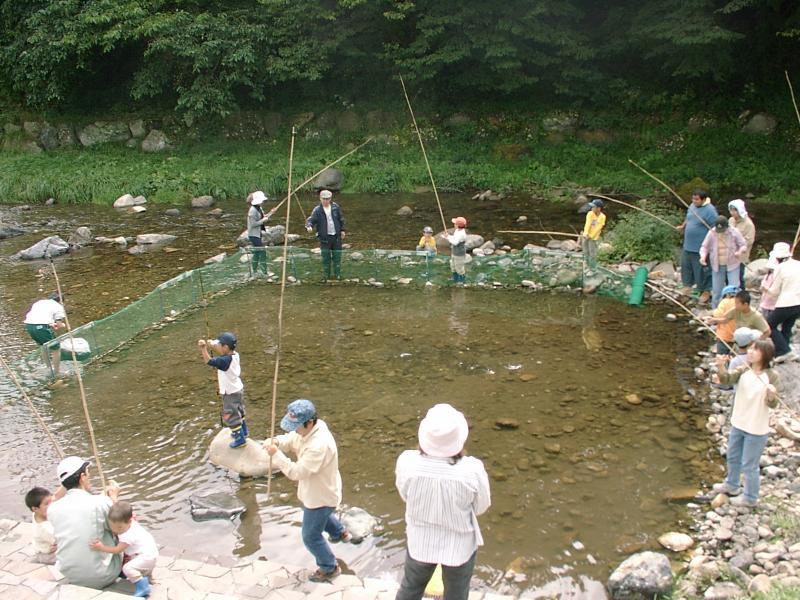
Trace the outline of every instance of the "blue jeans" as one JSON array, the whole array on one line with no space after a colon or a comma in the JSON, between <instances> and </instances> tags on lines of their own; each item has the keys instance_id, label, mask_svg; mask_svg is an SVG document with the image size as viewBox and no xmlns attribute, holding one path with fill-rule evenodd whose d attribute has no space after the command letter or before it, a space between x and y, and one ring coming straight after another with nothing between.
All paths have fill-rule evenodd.
<instances>
[{"instance_id":1,"label":"blue jeans","mask_svg":"<svg viewBox=\"0 0 800 600\"><path fill-rule=\"evenodd\" d=\"M727 279L727 285L740 286L739 270L738 267L728 271L726 266L720 265L720 270L711 270L712 282L712 308L716 308L721 299L721 293L726 284Z\"/></svg>"},{"instance_id":2,"label":"blue jeans","mask_svg":"<svg viewBox=\"0 0 800 600\"><path fill-rule=\"evenodd\" d=\"M314 557L318 568L326 573L334 571L337 565L336 559L323 536L323 531L327 532L332 539L339 539L344 531L344 527L334 515L334 507L322 507L314 509L310 509L303 507L302 538L304 545Z\"/></svg>"},{"instance_id":3,"label":"blue jeans","mask_svg":"<svg viewBox=\"0 0 800 600\"><path fill-rule=\"evenodd\" d=\"M727 457L727 468L728 472L726 482L730 488L738 488L740 484L740 476L744 475L744 498L752 502L757 501L760 487L760 473L759 460L768 440L768 434L760 435L752 435L733 426L729 435Z\"/></svg>"},{"instance_id":4,"label":"blue jeans","mask_svg":"<svg viewBox=\"0 0 800 600\"><path fill-rule=\"evenodd\" d=\"M425 589L437 565L414 560L407 552L405 562L403 580L394 600L418 600L422 598ZM470 582L475 564L477 551L464 564L454 567L442 565L442 576L444 587L444 600L467 600L470 589Z\"/></svg>"},{"instance_id":5,"label":"blue jeans","mask_svg":"<svg viewBox=\"0 0 800 600\"><path fill-rule=\"evenodd\" d=\"M711 278L710 269L701 265L700 260L699 252L691 252L683 249L681 260L681 276L683 285L691 288L694 284L699 292L707 291L711 290L712 283Z\"/></svg>"}]
</instances>

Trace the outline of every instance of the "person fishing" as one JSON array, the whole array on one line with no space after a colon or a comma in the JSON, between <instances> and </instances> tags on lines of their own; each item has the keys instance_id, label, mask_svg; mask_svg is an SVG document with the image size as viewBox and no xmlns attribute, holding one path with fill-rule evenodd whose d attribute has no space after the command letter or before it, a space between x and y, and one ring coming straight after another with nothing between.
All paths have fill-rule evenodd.
<instances>
[{"instance_id":1,"label":"person fishing","mask_svg":"<svg viewBox=\"0 0 800 600\"><path fill-rule=\"evenodd\" d=\"M66 314L63 304L63 298L56 292L45 299L39 300L33 303L24 319L25 330L38 345L43 347L43 355L45 362L50 368L54 376L58 376L60 369L60 343L49 344L45 349L46 344L58 336L58 331L66 329Z\"/></svg>"},{"instance_id":2,"label":"person fishing","mask_svg":"<svg viewBox=\"0 0 800 600\"><path fill-rule=\"evenodd\" d=\"M323 281L331 279L331 263L333 267L333 277L337 280L341 280L341 265L342 241L346 236L344 218L340 206L332 201L333 193L329 190L322 190L319 194L320 204L315 207L306 221L306 229L310 233L316 229L316 235L320 244L323 273Z\"/></svg>"},{"instance_id":3,"label":"person fishing","mask_svg":"<svg viewBox=\"0 0 800 600\"><path fill-rule=\"evenodd\" d=\"M465 268L466 260L466 241L467 237L466 230L467 222L466 218L460 216L450 219L454 226L454 230L451 235L444 231L440 236L451 244L451 269L453 282L458 283L465 283L466 279L466 272Z\"/></svg>"},{"instance_id":4,"label":"person fishing","mask_svg":"<svg viewBox=\"0 0 800 600\"><path fill-rule=\"evenodd\" d=\"M604 203L601 199L596 198L589 202L590 209L586 214L585 224L580 239L585 260L589 269L594 269L597 264L597 252L599 239L606 222L606 216L603 212Z\"/></svg>"},{"instance_id":5,"label":"person fishing","mask_svg":"<svg viewBox=\"0 0 800 600\"><path fill-rule=\"evenodd\" d=\"M267 273L267 268L265 251L259 249L264 247L262 235L266 228L266 223L274 213L276 209L273 209L265 215L261 206L268 198L266 194L259 190L248 195L248 199L250 206L247 216L247 236L253 249L252 264L252 272L255 276L260 266L265 274Z\"/></svg>"},{"instance_id":6,"label":"person fishing","mask_svg":"<svg viewBox=\"0 0 800 600\"><path fill-rule=\"evenodd\" d=\"M707 303L711 296L711 273L709 268L702 265L700 261L700 249L707 233L715 224L718 214L706 192L700 189L693 190L691 203L687 209L686 216L682 224L677 226L678 231L683 233L684 238L680 269L683 286L682 293L688 295L694 286L699 296L699 303Z\"/></svg>"},{"instance_id":7,"label":"person fishing","mask_svg":"<svg viewBox=\"0 0 800 600\"><path fill-rule=\"evenodd\" d=\"M232 440L229 445L232 449L244 446L247 442L248 430L245 418L245 411L243 395L244 386L240 377L241 373L240 358L236 350L237 340L235 335L230 332L223 332L215 340L206 340L202 339L197 342L204 362L217 370L218 386L223 403L221 417L223 425L230 428ZM217 352L218 356L211 357L209 349Z\"/></svg>"}]
</instances>

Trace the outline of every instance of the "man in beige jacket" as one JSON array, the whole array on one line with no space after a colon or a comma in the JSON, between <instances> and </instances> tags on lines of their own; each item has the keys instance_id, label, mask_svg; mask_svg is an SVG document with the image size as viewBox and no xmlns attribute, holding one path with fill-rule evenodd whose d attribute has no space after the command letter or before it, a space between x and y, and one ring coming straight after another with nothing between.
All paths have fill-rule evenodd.
<instances>
[{"instance_id":1,"label":"man in beige jacket","mask_svg":"<svg viewBox=\"0 0 800 600\"><path fill-rule=\"evenodd\" d=\"M334 513L341 501L342 493L342 482L338 467L338 453L335 441L325 422L317 418L316 409L311 400L299 399L290 403L280 425L288 433L266 441L264 446L273 459L274 464L290 479L298 482L298 497L303 506L302 537L304 544L314 557L318 567L309 580L316 582L327 582L339 575L341 570L328 544L322 535L323 531L327 532L331 542L350 541L351 537ZM297 460L292 462L285 452L295 453Z\"/></svg>"}]
</instances>

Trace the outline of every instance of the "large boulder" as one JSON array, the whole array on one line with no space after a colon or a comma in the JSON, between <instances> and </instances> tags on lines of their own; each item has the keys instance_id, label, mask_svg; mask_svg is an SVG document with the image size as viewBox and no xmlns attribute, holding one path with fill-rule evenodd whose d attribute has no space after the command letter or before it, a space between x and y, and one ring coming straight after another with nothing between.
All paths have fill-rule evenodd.
<instances>
[{"instance_id":1,"label":"large boulder","mask_svg":"<svg viewBox=\"0 0 800 600\"><path fill-rule=\"evenodd\" d=\"M160 152L168 148L169 144L169 140L166 135L161 131L153 128L147 135L141 143L141 149L145 152Z\"/></svg>"},{"instance_id":2,"label":"large boulder","mask_svg":"<svg viewBox=\"0 0 800 600\"><path fill-rule=\"evenodd\" d=\"M483 237L479 235L475 234L469 234L468 232L465 245L467 253L468 252L483 245L485 241Z\"/></svg>"},{"instance_id":3,"label":"large boulder","mask_svg":"<svg viewBox=\"0 0 800 600\"><path fill-rule=\"evenodd\" d=\"M44 150L49 151L57 149L60 145L60 143L57 129L45 123L38 135L37 140L39 144Z\"/></svg>"},{"instance_id":4,"label":"large boulder","mask_svg":"<svg viewBox=\"0 0 800 600\"><path fill-rule=\"evenodd\" d=\"M155 234L141 234L136 236L136 243L140 245L151 245L168 243L178 238L177 236L168 234L153 233Z\"/></svg>"},{"instance_id":5,"label":"large boulder","mask_svg":"<svg viewBox=\"0 0 800 600\"><path fill-rule=\"evenodd\" d=\"M743 133L762 135L768 135L774 132L774 131L777 126L777 119L773 116L767 113L757 113L748 118L742 128Z\"/></svg>"},{"instance_id":6,"label":"large boulder","mask_svg":"<svg viewBox=\"0 0 800 600\"><path fill-rule=\"evenodd\" d=\"M191 198L191 208L209 208L213 206L215 201L213 196L207 195Z\"/></svg>"},{"instance_id":7,"label":"large boulder","mask_svg":"<svg viewBox=\"0 0 800 600\"><path fill-rule=\"evenodd\" d=\"M87 227L83 226L76 229L70 236L68 240L69 247L80 247L90 245L93 241L92 231Z\"/></svg>"},{"instance_id":8,"label":"large boulder","mask_svg":"<svg viewBox=\"0 0 800 600\"><path fill-rule=\"evenodd\" d=\"M199 494L190 496L189 500L190 504L190 511L194 520L198 521L202 521L214 519L233 519L246 511L246 507L239 499L227 492L216 492L208 494L202 495Z\"/></svg>"},{"instance_id":9,"label":"large boulder","mask_svg":"<svg viewBox=\"0 0 800 600\"><path fill-rule=\"evenodd\" d=\"M113 121L109 122L103 121L98 121L81 129L78 133L78 138L81 144L86 147L104 143L117 142L126 142L130 137L130 129L126 123L119 121Z\"/></svg>"},{"instance_id":10,"label":"large boulder","mask_svg":"<svg viewBox=\"0 0 800 600\"><path fill-rule=\"evenodd\" d=\"M666 556L654 552L646 551L630 556L613 572L608 581L607 586L613 600L650 600L655 597L665 597L671 593L673 584L673 576L669 560Z\"/></svg>"},{"instance_id":11,"label":"large boulder","mask_svg":"<svg viewBox=\"0 0 800 600\"><path fill-rule=\"evenodd\" d=\"M139 119L132 121L128 124L130 132L132 137L138 139L144 138L146 134L146 129L144 121L142 119Z\"/></svg>"},{"instance_id":12,"label":"large boulder","mask_svg":"<svg viewBox=\"0 0 800 600\"><path fill-rule=\"evenodd\" d=\"M343 174L339 169L331 168L327 168L313 180L311 187L316 191L327 189L333 191L337 191L341 190L343 183Z\"/></svg>"},{"instance_id":13,"label":"large boulder","mask_svg":"<svg viewBox=\"0 0 800 600\"><path fill-rule=\"evenodd\" d=\"M71 147L76 145L79 143L72 125L68 124L59 124L56 128L56 134L58 141L58 147Z\"/></svg>"},{"instance_id":14,"label":"large boulder","mask_svg":"<svg viewBox=\"0 0 800 600\"><path fill-rule=\"evenodd\" d=\"M266 477L269 473L269 456L260 442L250 438L244 447L232 449L229 445L231 441L231 433L229 428L222 428L212 441L209 448L209 461L218 466L227 468L245 477ZM279 471L273 464L273 472Z\"/></svg>"},{"instance_id":15,"label":"large boulder","mask_svg":"<svg viewBox=\"0 0 800 600\"><path fill-rule=\"evenodd\" d=\"M24 260L34 260L58 256L67 253L69 249L69 244L58 236L50 236L38 242L32 246L19 252L17 256Z\"/></svg>"}]
</instances>

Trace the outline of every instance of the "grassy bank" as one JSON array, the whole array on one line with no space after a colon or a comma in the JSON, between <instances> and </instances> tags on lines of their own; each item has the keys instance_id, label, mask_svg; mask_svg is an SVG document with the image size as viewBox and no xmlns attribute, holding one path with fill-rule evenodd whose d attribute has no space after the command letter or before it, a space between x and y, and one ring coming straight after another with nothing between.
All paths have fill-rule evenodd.
<instances>
[{"instance_id":1,"label":"grassy bank","mask_svg":"<svg viewBox=\"0 0 800 600\"><path fill-rule=\"evenodd\" d=\"M627 162L630 157L675 186L698 176L708 182L713 195L750 193L775 201L800 202L800 144L792 133L758 136L742 134L734 124L688 130L684 121L640 126L635 129L603 129L603 141L586 142L574 136L548 136L535 125L522 119L486 118L455 126L423 126L426 146L436 181L441 191L514 190L546 195L546 190L561 186L633 193L647 196L659 190L657 185ZM113 145L82 149L69 149L35 155L8 151L0 152L0 203L36 203L52 197L64 203L109 203L124 193L145 195L150 202L183 203L190 197L209 193L219 198L242 197L257 187L278 195L285 190L289 138L260 142L225 141L184 143L159 155ZM410 192L429 183L418 143L409 126L381 136L340 165L345 174L345 192ZM329 135L313 130L313 126L296 140L294 180L309 175L366 138L366 134Z\"/></svg>"}]
</instances>

